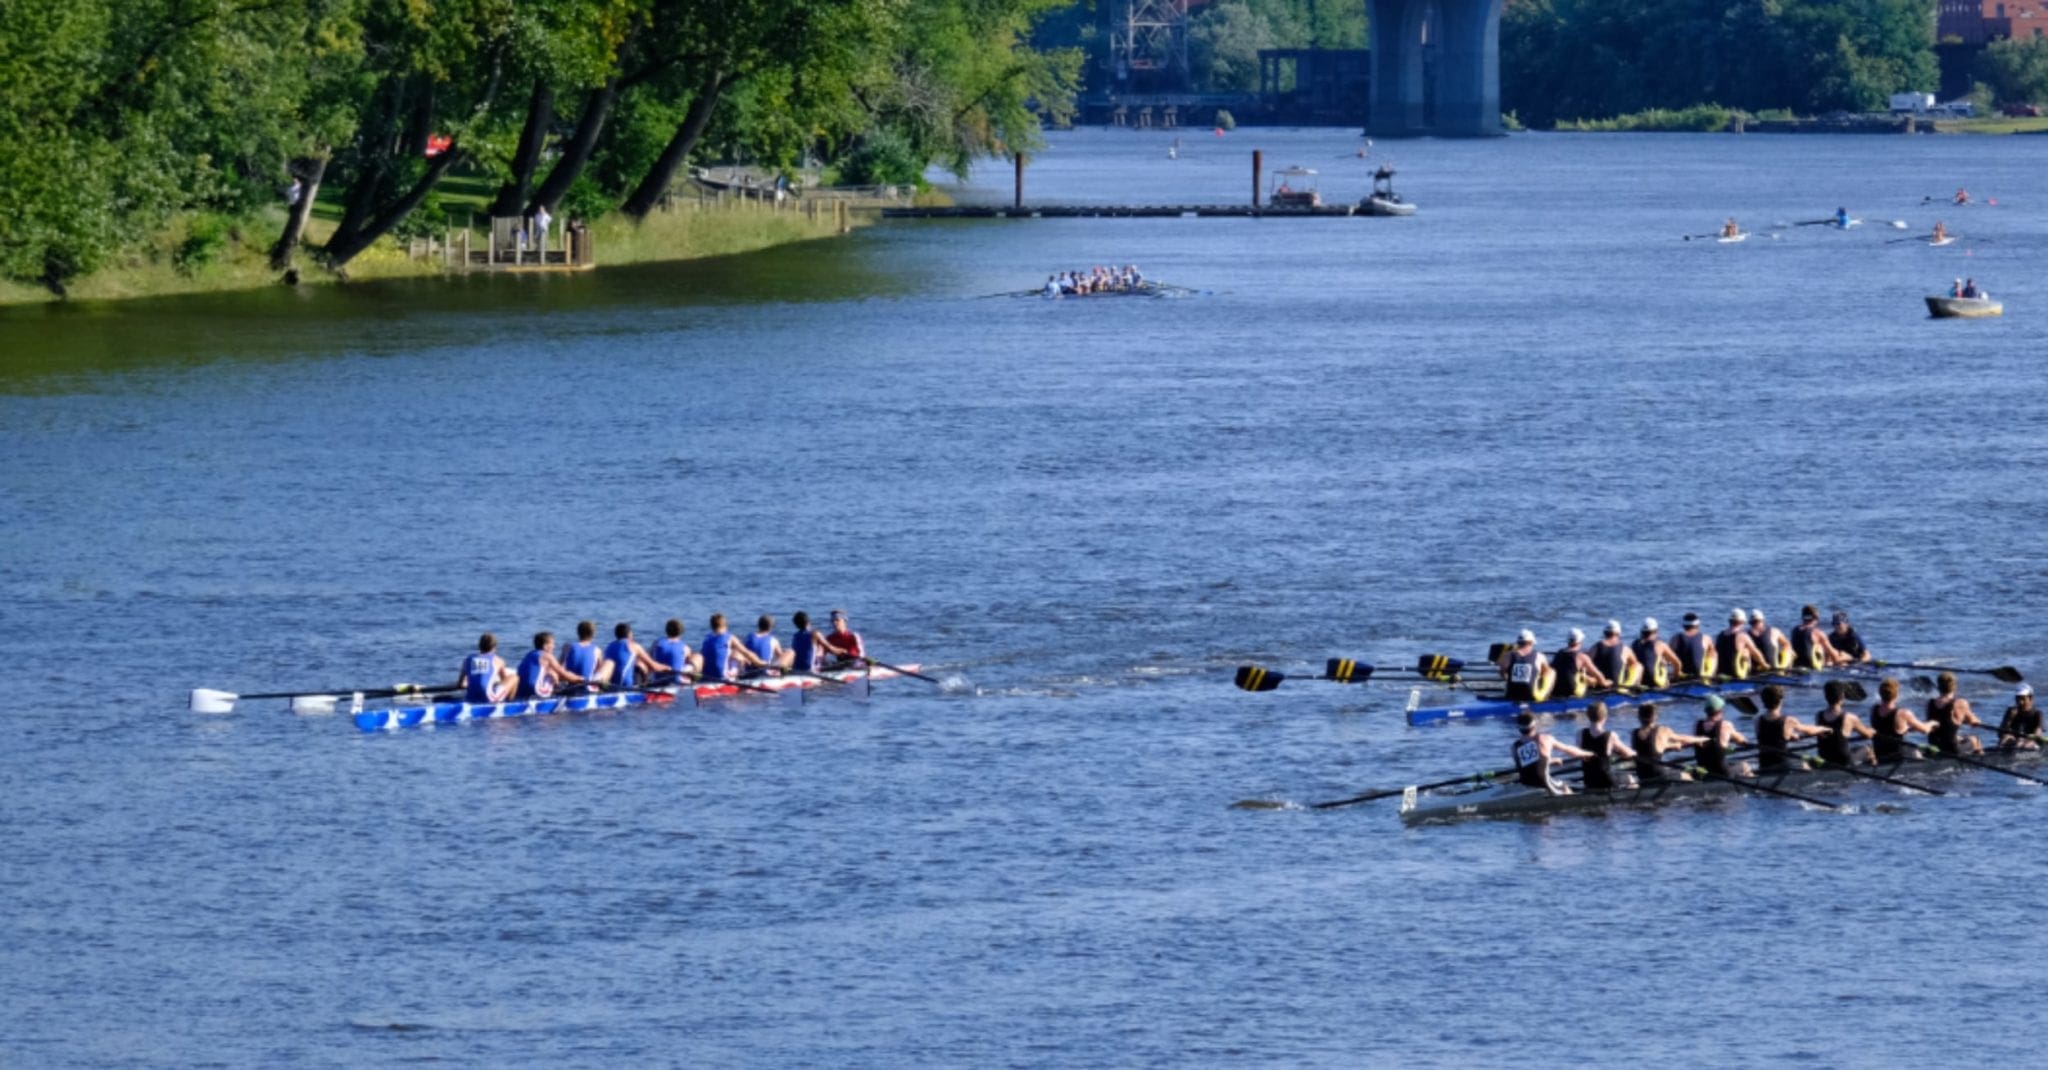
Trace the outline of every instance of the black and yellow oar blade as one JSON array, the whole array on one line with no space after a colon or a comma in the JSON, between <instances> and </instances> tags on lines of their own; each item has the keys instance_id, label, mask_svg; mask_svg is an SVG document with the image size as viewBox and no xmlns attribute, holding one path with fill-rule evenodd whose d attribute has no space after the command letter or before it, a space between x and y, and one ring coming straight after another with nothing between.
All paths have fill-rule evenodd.
<instances>
[{"instance_id":1,"label":"black and yellow oar blade","mask_svg":"<svg viewBox=\"0 0 2048 1070\"><path fill-rule=\"evenodd\" d=\"M1494 643L1489 646L1486 660L1490 663L1497 663L1503 654L1510 648L1508 644L1500 643Z\"/></svg>"},{"instance_id":2,"label":"black and yellow oar blade","mask_svg":"<svg viewBox=\"0 0 2048 1070\"><path fill-rule=\"evenodd\" d=\"M2017 668L2010 666L2002 666L1992 670L1991 675L2003 682L2016 684L2024 681L2024 676Z\"/></svg>"},{"instance_id":3,"label":"black and yellow oar blade","mask_svg":"<svg viewBox=\"0 0 2048 1070\"><path fill-rule=\"evenodd\" d=\"M1462 660L1439 654L1426 654L1419 657L1416 664L1416 672L1426 678L1441 681L1451 680L1457 677L1464 666Z\"/></svg>"},{"instance_id":4,"label":"black and yellow oar blade","mask_svg":"<svg viewBox=\"0 0 2048 1070\"><path fill-rule=\"evenodd\" d=\"M1345 658L1329 658L1326 663L1325 678L1342 683L1363 683L1370 679L1375 669L1372 665Z\"/></svg>"},{"instance_id":5,"label":"black and yellow oar blade","mask_svg":"<svg viewBox=\"0 0 2048 1070\"><path fill-rule=\"evenodd\" d=\"M1258 666L1247 665L1237 668L1235 676L1235 683L1238 688L1252 692L1265 692L1277 689L1286 677L1282 674Z\"/></svg>"},{"instance_id":6,"label":"black and yellow oar blade","mask_svg":"<svg viewBox=\"0 0 2048 1070\"><path fill-rule=\"evenodd\" d=\"M1860 682L1852 680L1844 681L1845 685L1844 694L1851 701L1861 702L1868 698L1868 693Z\"/></svg>"},{"instance_id":7,"label":"black and yellow oar blade","mask_svg":"<svg viewBox=\"0 0 2048 1070\"><path fill-rule=\"evenodd\" d=\"M1726 697L1727 703L1746 714L1755 715L1760 712L1758 704L1747 695L1732 695Z\"/></svg>"}]
</instances>

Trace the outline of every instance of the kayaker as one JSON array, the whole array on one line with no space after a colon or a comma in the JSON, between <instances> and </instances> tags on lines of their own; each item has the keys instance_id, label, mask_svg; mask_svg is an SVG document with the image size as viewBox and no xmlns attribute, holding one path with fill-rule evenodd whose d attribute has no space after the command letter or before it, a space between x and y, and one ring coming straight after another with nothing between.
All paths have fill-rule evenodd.
<instances>
[{"instance_id":1,"label":"kayaker","mask_svg":"<svg viewBox=\"0 0 2048 1070\"><path fill-rule=\"evenodd\" d=\"M1742 608L1731 610L1726 628L1715 637L1716 658L1722 675L1734 678L1742 678L1753 672L1765 671L1770 665L1749 634L1747 614Z\"/></svg>"},{"instance_id":2,"label":"kayaker","mask_svg":"<svg viewBox=\"0 0 2048 1070\"><path fill-rule=\"evenodd\" d=\"M1669 773L1662 760L1663 754L1682 746L1696 746L1705 742L1703 737L1681 734L1658 722L1658 706L1654 703L1645 703L1638 711L1639 726L1630 733L1635 755L1635 769L1639 785L1644 786L1667 780L1690 781L1692 776L1684 772Z\"/></svg>"},{"instance_id":3,"label":"kayaker","mask_svg":"<svg viewBox=\"0 0 2048 1070\"><path fill-rule=\"evenodd\" d=\"M585 682L583 677L568 670L554 654L555 638L551 632L541 631L534 636L532 649L525 656L517 668L517 685L514 698L524 700L552 697L559 683L578 684Z\"/></svg>"},{"instance_id":4,"label":"kayaker","mask_svg":"<svg viewBox=\"0 0 2048 1070\"><path fill-rule=\"evenodd\" d=\"M2034 704L2033 691L2030 684L2021 684L2014 693L2014 705L2005 712L1999 728L1999 748L2006 750L2038 750L2042 727L2042 714Z\"/></svg>"},{"instance_id":5,"label":"kayaker","mask_svg":"<svg viewBox=\"0 0 2048 1070\"><path fill-rule=\"evenodd\" d=\"M1505 684L1505 699L1511 702L1532 702L1537 700L1536 692L1542 672L1543 657L1536 648L1536 637L1532 631L1525 629L1519 633L1515 646L1502 652L1496 667Z\"/></svg>"},{"instance_id":6,"label":"kayaker","mask_svg":"<svg viewBox=\"0 0 2048 1070\"><path fill-rule=\"evenodd\" d=\"M1636 653L1622 640L1622 624L1617 620L1608 620L1602 638L1592 649L1590 655L1596 668L1616 686L1632 686L1643 679L1642 664Z\"/></svg>"},{"instance_id":7,"label":"kayaker","mask_svg":"<svg viewBox=\"0 0 2048 1070\"><path fill-rule=\"evenodd\" d=\"M1750 637L1764 657L1766 666L1774 670L1785 667L1790 661L1790 642L1784 632L1767 623L1765 612L1759 607L1750 610Z\"/></svg>"},{"instance_id":8,"label":"kayaker","mask_svg":"<svg viewBox=\"0 0 2048 1070\"><path fill-rule=\"evenodd\" d=\"M1553 778L1551 767L1562 761L1562 755L1585 760L1590 753L1576 746L1561 742L1535 728L1535 715L1525 711L1516 716L1520 734L1511 746L1511 755L1516 767L1519 782L1526 786L1542 789L1552 795L1572 795L1571 788Z\"/></svg>"},{"instance_id":9,"label":"kayaker","mask_svg":"<svg viewBox=\"0 0 2048 1070\"><path fill-rule=\"evenodd\" d=\"M485 633L479 639L476 652L465 657L458 676L467 703L488 704L506 701L512 695L517 683L515 675L496 653L497 642L493 634Z\"/></svg>"},{"instance_id":10,"label":"kayaker","mask_svg":"<svg viewBox=\"0 0 2048 1070\"><path fill-rule=\"evenodd\" d=\"M1552 667L1555 677L1552 693L1565 697L1574 697L1582 694L1581 681L1586 689L1606 689L1613 686L1613 681L1601 671L1582 647L1584 634L1581 629L1573 628L1569 631L1567 644L1553 655Z\"/></svg>"},{"instance_id":11,"label":"kayaker","mask_svg":"<svg viewBox=\"0 0 2048 1070\"><path fill-rule=\"evenodd\" d=\"M1640 630L1639 636L1631 645L1631 651L1643 669L1645 682L1654 686L1663 686L1682 672L1681 664L1676 654L1669 645L1660 638L1658 620L1646 616Z\"/></svg>"},{"instance_id":12,"label":"kayaker","mask_svg":"<svg viewBox=\"0 0 2048 1070\"><path fill-rule=\"evenodd\" d=\"M1785 693L1783 687L1773 684L1762 688L1758 695L1764 709L1754 722L1757 743L1758 771L1764 774L1788 772L1792 769L1789 745L1801 739L1828 736L1829 729L1806 725L1795 717L1786 715L1782 709Z\"/></svg>"},{"instance_id":13,"label":"kayaker","mask_svg":"<svg viewBox=\"0 0 2048 1070\"><path fill-rule=\"evenodd\" d=\"M1851 664L1871 663L1873 657L1851 624L1848 614L1844 611L1838 610L1832 614L1832 630L1827 634L1831 646Z\"/></svg>"},{"instance_id":14,"label":"kayaker","mask_svg":"<svg viewBox=\"0 0 2048 1070\"><path fill-rule=\"evenodd\" d=\"M1837 211L1834 218L1834 224L1841 229L1847 229L1850 223L1850 218L1845 207L1838 207Z\"/></svg>"},{"instance_id":15,"label":"kayaker","mask_svg":"<svg viewBox=\"0 0 2048 1070\"><path fill-rule=\"evenodd\" d=\"M1633 760L1635 753L1607 725L1608 710L1605 703L1596 701L1585 711L1590 725L1580 731L1578 747L1587 754L1581 761L1581 784L1585 791L1613 790L1621 786L1614 774L1613 759Z\"/></svg>"},{"instance_id":16,"label":"kayaker","mask_svg":"<svg viewBox=\"0 0 2048 1070\"><path fill-rule=\"evenodd\" d=\"M1957 681L1953 672L1942 672L1937 679L1937 696L1926 705L1927 720L1933 725L1926 731L1929 744L1943 756L1954 756L1961 754L1978 755L1982 753L1981 743L1973 736L1962 736L1961 729L1966 726L1979 726L1983 723L1973 712L1968 701L1957 694Z\"/></svg>"}]
</instances>

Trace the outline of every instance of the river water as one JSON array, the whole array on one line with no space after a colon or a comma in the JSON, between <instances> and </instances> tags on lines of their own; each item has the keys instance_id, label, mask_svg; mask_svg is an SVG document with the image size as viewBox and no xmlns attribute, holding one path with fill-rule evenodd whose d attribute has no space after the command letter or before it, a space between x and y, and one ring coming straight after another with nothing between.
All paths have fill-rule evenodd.
<instances>
[{"instance_id":1,"label":"river water","mask_svg":"<svg viewBox=\"0 0 2048 1070\"><path fill-rule=\"evenodd\" d=\"M1504 764L1508 726L1407 727L1400 684L1236 692L1229 671L1245 661L1303 674L1337 653L1397 665L1427 650L1473 658L1506 634L1761 605L1788 628L1803 601L1848 608L1881 656L2043 668L2048 439L2042 428L2048 139L1543 135L1374 145L1423 213L1409 220L1087 220L894 224L753 257L553 278L362 286L0 312L0 602L17 650L0 771L0 1062L11 1066L456 1064L461 1065L1863 1065L2032 1063L2028 1015L2048 971L2038 913L2040 792L1996 775L1954 777L1947 799L1857 790L1849 816L1756 799L1603 817L1404 830L1391 802L1329 811L1230 809L1242 797L1304 802ZM373 736L261 702L213 717L186 711L186 690L361 686L449 676L476 632L635 623L847 607L879 656L930 665L944 686L891 680L872 696L464 726ZM1219 203L1248 196L1250 151L1315 168L1333 200L1364 189L1354 131L1238 131L1228 136L1086 132L1057 135L1028 176L1039 199ZM1127 261L1200 294L1180 300L1044 301L1003 297L1061 268ZM1996 322L1928 321L1919 298L1971 274L2009 305ZM1682 240L1733 214L1760 234L1741 246ZM1822 218L1840 203L1867 222L1851 232L1769 224ZM995 165L956 196L1007 199L1008 165ZM1900 242L1940 217L1964 239L1944 250ZM1937 212L1921 203L1962 186L1999 204Z\"/></svg>"}]
</instances>

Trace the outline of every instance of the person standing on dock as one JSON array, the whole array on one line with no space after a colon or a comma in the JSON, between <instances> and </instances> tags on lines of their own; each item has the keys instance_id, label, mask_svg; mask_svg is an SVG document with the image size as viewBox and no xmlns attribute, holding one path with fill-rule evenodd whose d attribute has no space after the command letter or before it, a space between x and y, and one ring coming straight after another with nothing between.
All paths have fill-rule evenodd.
<instances>
[{"instance_id":1,"label":"person standing on dock","mask_svg":"<svg viewBox=\"0 0 2048 1070\"><path fill-rule=\"evenodd\" d=\"M1642 664L1638 656L1621 638L1622 626L1618 620L1609 620L1606 624L1602 639L1594 645L1590 655L1596 668L1616 686L1633 686L1643 680Z\"/></svg>"},{"instance_id":2,"label":"person standing on dock","mask_svg":"<svg viewBox=\"0 0 2048 1070\"><path fill-rule=\"evenodd\" d=\"M1927 718L1932 727L1927 730L1928 743L1943 756L1952 757L1963 754L1978 755L1982 753L1982 745L1974 736L1962 736L1961 729L1966 726L1980 726L1984 723L1973 713L1968 700L1957 695L1957 679L1953 672L1942 672L1937 679L1937 696L1929 701L1926 708Z\"/></svg>"},{"instance_id":3,"label":"person standing on dock","mask_svg":"<svg viewBox=\"0 0 2048 1070\"><path fill-rule=\"evenodd\" d=\"M517 688L513 697L522 700L543 699L553 696L559 684L581 684L586 682L584 677L570 671L554 654L555 638L551 632L541 631L534 636L532 649L525 655L517 669Z\"/></svg>"},{"instance_id":4,"label":"person standing on dock","mask_svg":"<svg viewBox=\"0 0 2048 1070\"><path fill-rule=\"evenodd\" d=\"M621 622L614 627L615 640L604 648L609 674L606 680L610 686L622 689L636 688L639 681L661 671L661 667L633 637L631 624Z\"/></svg>"},{"instance_id":5,"label":"person standing on dock","mask_svg":"<svg viewBox=\"0 0 2048 1070\"><path fill-rule=\"evenodd\" d=\"M698 656L684 639L685 627L680 619L669 619L665 626L665 636L654 645L653 658L663 669L658 678L678 683L686 683L697 674L701 662Z\"/></svg>"},{"instance_id":6,"label":"person standing on dock","mask_svg":"<svg viewBox=\"0 0 2048 1070\"><path fill-rule=\"evenodd\" d=\"M1566 756L1583 760L1590 757L1590 753L1576 746L1558 741L1549 735L1536 730L1534 714L1525 711L1516 716L1520 734L1511 746L1511 754L1516 767L1519 782L1526 786L1541 789L1551 795L1568 795L1573 793L1569 787L1555 779L1551 769Z\"/></svg>"},{"instance_id":7,"label":"person standing on dock","mask_svg":"<svg viewBox=\"0 0 2048 1070\"><path fill-rule=\"evenodd\" d=\"M1682 665L1671 647L1661 639L1659 623L1655 618L1645 617L1637 639L1631 646L1631 651L1643 669L1645 682L1653 686L1665 686L1678 674L1682 672Z\"/></svg>"},{"instance_id":8,"label":"person standing on dock","mask_svg":"<svg viewBox=\"0 0 2048 1070\"><path fill-rule=\"evenodd\" d=\"M458 680L464 691L464 702L476 704L493 704L505 701L513 692L516 685L516 677L496 653L497 641L492 633L484 633L478 641L477 652L469 655L463 661Z\"/></svg>"}]
</instances>

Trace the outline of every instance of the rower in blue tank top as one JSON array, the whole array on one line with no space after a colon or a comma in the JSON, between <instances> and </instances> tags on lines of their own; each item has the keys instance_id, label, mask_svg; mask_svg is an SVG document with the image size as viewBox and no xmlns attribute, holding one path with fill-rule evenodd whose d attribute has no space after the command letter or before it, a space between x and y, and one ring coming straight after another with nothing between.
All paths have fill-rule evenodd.
<instances>
[{"instance_id":1,"label":"rower in blue tank top","mask_svg":"<svg viewBox=\"0 0 2048 1070\"><path fill-rule=\"evenodd\" d=\"M467 656L462 664L460 680L463 686L465 702L476 704L500 703L510 696L515 685L514 675L495 652L497 643L494 634L486 633L479 638L477 652Z\"/></svg>"},{"instance_id":2,"label":"rower in blue tank top","mask_svg":"<svg viewBox=\"0 0 2048 1070\"><path fill-rule=\"evenodd\" d=\"M665 637L655 644L653 658L661 667L664 674L671 675L678 681L686 680L697 673L697 659L684 638L684 627L680 619L671 619L665 625Z\"/></svg>"},{"instance_id":3,"label":"rower in blue tank top","mask_svg":"<svg viewBox=\"0 0 2048 1070\"><path fill-rule=\"evenodd\" d=\"M585 677L570 671L554 655L555 640L552 633L543 631L534 636L534 646L522 660L517 671L517 687L514 697L523 700L551 697L558 683L580 684L585 682Z\"/></svg>"},{"instance_id":4,"label":"rower in blue tank top","mask_svg":"<svg viewBox=\"0 0 2048 1070\"><path fill-rule=\"evenodd\" d=\"M661 666L633 639L630 623L621 622L615 626L615 640L605 647L605 656L611 671L606 683L617 688L633 688L642 677L661 671Z\"/></svg>"},{"instance_id":5,"label":"rower in blue tank top","mask_svg":"<svg viewBox=\"0 0 2048 1070\"><path fill-rule=\"evenodd\" d=\"M782 648L780 642L773 636L774 618L764 614L758 618L756 632L744 640L746 647L761 663L764 668L788 669L793 659L790 653Z\"/></svg>"},{"instance_id":6,"label":"rower in blue tank top","mask_svg":"<svg viewBox=\"0 0 2048 1070\"><path fill-rule=\"evenodd\" d=\"M742 666L760 667L761 661L742 644L735 642L734 638L727 630L726 621L722 613L714 613L709 622L710 630L700 649L703 677L710 680L725 680L734 678Z\"/></svg>"},{"instance_id":7,"label":"rower in blue tank top","mask_svg":"<svg viewBox=\"0 0 2048 1070\"><path fill-rule=\"evenodd\" d=\"M596 627L593 621L585 620L578 623L577 630L578 641L567 648L562 659L563 663L572 673L586 681L598 681L605 675L601 650L594 640Z\"/></svg>"},{"instance_id":8,"label":"rower in blue tank top","mask_svg":"<svg viewBox=\"0 0 2048 1070\"><path fill-rule=\"evenodd\" d=\"M798 610L793 617L794 631L788 653L790 657L789 669L801 673L817 673L816 656L820 648L821 636L812 626L806 612Z\"/></svg>"}]
</instances>

